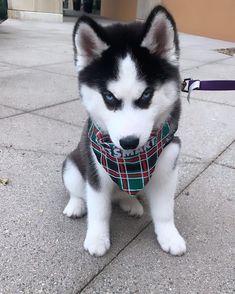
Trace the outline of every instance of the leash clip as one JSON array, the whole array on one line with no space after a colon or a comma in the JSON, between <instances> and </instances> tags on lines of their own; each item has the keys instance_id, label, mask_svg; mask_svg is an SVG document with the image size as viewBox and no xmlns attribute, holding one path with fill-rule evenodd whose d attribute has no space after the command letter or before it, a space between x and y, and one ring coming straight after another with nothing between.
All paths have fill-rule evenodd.
<instances>
[{"instance_id":1,"label":"leash clip","mask_svg":"<svg viewBox=\"0 0 235 294\"><path fill-rule=\"evenodd\" d=\"M182 82L182 86L181 88L182 92L184 92L188 93L187 97L188 103L190 100L190 95L192 91L196 89L200 89L200 80L192 80L191 78L187 78Z\"/></svg>"},{"instance_id":2,"label":"leash clip","mask_svg":"<svg viewBox=\"0 0 235 294\"><path fill-rule=\"evenodd\" d=\"M184 92L188 93L189 91L189 87L191 79L192 78L188 78L184 79L181 85L181 91Z\"/></svg>"}]
</instances>

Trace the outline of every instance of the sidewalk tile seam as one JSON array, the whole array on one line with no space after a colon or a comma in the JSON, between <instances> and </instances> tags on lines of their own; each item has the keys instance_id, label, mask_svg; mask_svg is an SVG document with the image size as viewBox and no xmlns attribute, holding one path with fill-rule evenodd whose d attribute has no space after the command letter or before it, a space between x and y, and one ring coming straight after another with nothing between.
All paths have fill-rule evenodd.
<instances>
[{"instance_id":1,"label":"sidewalk tile seam","mask_svg":"<svg viewBox=\"0 0 235 294\"><path fill-rule=\"evenodd\" d=\"M54 74L62 76L71 77L77 79L77 76L70 74L66 74L52 71L44 69L34 68L30 68L33 70L43 72Z\"/></svg>"},{"instance_id":2,"label":"sidewalk tile seam","mask_svg":"<svg viewBox=\"0 0 235 294\"><path fill-rule=\"evenodd\" d=\"M79 128L83 127L82 123L81 125L72 123L70 122L66 122L68 121L58 119L45 115L34 112L30 112L30 114L35 116L42 117L47 119L52 120L56 122L59 122L63 124Z\"/></svg>"},{"instance_id":3,"label":"sidewalk tile seam","mask_svg":"<svg viewBox=\"0 0 235 294\"><path fill-rule=\"evenodd\" d=\"M190 100L193 100L206 103L210 103L220 105L222 106L235 107L235 105L233 105L226 103L215 101L208 100L204 99L196 98L192 96L193 94L190 95ZM187 99L187 97L183 92L181 96L181 97L185 99ZM189 102L190 104L190 101Z\"/></svg>"},{"instance_id":4,"label":"sidewalk tile seam","mask_svg":"<svg viewBox=\"0 0 235 294\"><path fill-rule=\"evenodd\" d=\"M37 65L31 66L31 68L33 68L37 69L38 68L50 66L57 65L65 64L69 64L73 63L74 65L74 59L71 59L73 60L63 62L59 62L51 64Z\"/></svg>"},{"instance_id":5,"label":"sidewalk tile seam","mask_svg":"<svg viewBox=\"0 0 235 294\"><path fill-rule=\"evenodd\" d=\"M24 69L33 69L38 67L49 66L64 64L73 62L73 59L72 59L70 60L69 60L61 62L51 63L39 65L27 66L18 65L13 63L5 62L7 61L2 61L0 60L1 63L7 65L17 67L14 69L10 69L5 71L15 70Z\"/></svg>"},{"instance_id":6,"label":"sidewalk tile seam","mask_svg":"<svg viewBox=\"0 0 235 294\"><path fill-rule=\"evenodd\" d=\"M144 226L143 224L143 228L141 228L139 232L124 245L110 261L106 264L87 282L81 289L76 291L76 294L78 294L82 293L82 291L86 289L92 281L102 273L106 267L108 267L110 263L116 259L128 246L141 234L152 222L153 221L148 221Z\"/></svg>"},{"instance_id":7,"label":"sidewalk tile seam","mask_svg":"<svg viewBox=\"0 0 235 294\"><path fill-rule=\"evenodd\" d=\"M234 169L235 171L235 167L230 165L217 162L215 162L213 163L219 166L225 167L230 169Z\"/></svg>"},{"instance_id":8,"label":"sidewalk tile seam","mask_svg":"<svg viewBox=\"0 0 235 294\"><path fill-rule=\"evenodd\" d=\"M17 152L21 152L26 153L26 152L31 153L42 154L47 155L51 155L55 156L64 157L68 154L64 153L57 153L49 152L41 150L28 149L24 148L16 148L11 145L7 146L8 145L1 145L0 143L0 152L1 150L1 149L10 150L8 151L13 150Z\"/></svg>"},{"instance_id":9,"label":"sidewalk tile seam","mask_svg":"<svg viewBox=\"0 0 235 294\"><path fill-rule=\"evenodd\" d=\"M76 101L80 99L81 98L74 98L72 99L49 105L40 107L35 109L27 110L28 109L23 109L7 105L0 103L0 105L17 111L21 111L21 112L16 114L1 118L0 119L5 119L11 117L18 116L16 115L29 114L33 114L33 112L39 111L54 107L68 103Z\"/></svg>"},{"instance_id":10,"label":"sidewalk tile seam","mask_svg":"<svg viewBox=\"0 0 235 294\"><path fill-rule=\"evenodd\" d=\"M3 117L0 118L0 120L3 120L15 117L20 116L26 114L27 114L27 112L20 110L21 112L7 116ZM12 109L17 110L18 110L20 109L16 109L12 108Z\"/></svg>"},{"instance_id":11,"label":"sidewalk tile seam","mask_svg":"<svg viewBox=\"0 0 235 294\"><path fill-rule=\"evenodd\" d=\"M190 185L198 178L199 178L201 174L205 172L211 165L215 164L216 160L225 152L231 147L234 142L234 140L229 144L216 156L204 167L202 171L197 174L194 178L194 179L191 180L185 187L175 198L176 199L186 190L187 190Z\"/></svg>"},{"instance_id":12,"label":"sidewalk tile seam","mask_svg":"<svg viewBox=\"0 0 235 294\"><path fill-rule=\"evenodd\" d=\"M28 67L25 68L34 68L48 66L59 65L73 62L73 59L72 59L65 61L61 62L57 62L48 64L36 65Z\"/></svg>"},{"instance_id":13,"label":"sidewalk tile seam","mask_svg":"<svg viewBox=\"0 0 235 294\"><path fill-rule=\"evenodd\" d=\"M193 67L181 70L182 74L183 73L187 71L190 71L191 70L200 68L208 65L215 64L216 62L220 62L228 59L227 56L226 58L218 59L220 60L215 60L208 62L200 64L201 65L193 66ZM199 61L197 60L193 60L193 59L190 61ZM184 60L184 58L181 59Z\"/></svg>"}]
</instances>

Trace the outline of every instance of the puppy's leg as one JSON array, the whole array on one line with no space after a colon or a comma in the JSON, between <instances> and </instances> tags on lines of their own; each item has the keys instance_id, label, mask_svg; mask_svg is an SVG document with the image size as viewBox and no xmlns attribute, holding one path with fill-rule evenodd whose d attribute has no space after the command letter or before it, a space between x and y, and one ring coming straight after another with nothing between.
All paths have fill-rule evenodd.
<instances>
[{"instance_id":1,"label":"puppy's leg","mask_svg":"<svg viewBox=\"0 0 235 294\"><path fill-rule=\"evenodd\" d=\"M87 201L88 217L88 225L86 237L84 243L84 247L91 255L100 256L104 255L110 247L110 230L109 226L111 211L111 194L113 186L112 181L106 173L101 166L97 167L99 176L99 187L94 187L87 183L86 188Z\"/></svg>"},{"instance_id":2,"label":"puppy's leg","mask_svg":"<svg viewBox=\"0 0 235 294\"><path fill-rule=\"evenodd\" d=\"M119 205L122 210L126 212L131 216L135 216L140 217L143 215L144 210L142 205L137 198L131 198L130 196L126 195L124 196L126 197L119 200Z\"/></svg>"},{"instance_id":3,"label":"puppy's leg","mask_svg":"<svg viewBox=\"0 0 235 294\"><path fill-rule=\"evenodd\" d=\"M176 188L177 181L178 169L176 165L178 156L180 151L180 147L179 143L172 142L163 150L159 158L153 175L151 180L146 188L146 192L150 202L150 207L156 234L158 242L163 250L173 255L183 255L186 251L186 245L184 240L179 233L174 223L174 195Z\"/></svg>"},{"instance_id":4,"label":"puppy's leg","mask_svg":"<svg viewBox=\"0 0 235 294\"><path fill-rule=\"evenodd\" d=\"M67 158L64 164L63 173L63 178L64 184L70 196L70 199L68 203L63 212L63 213L69 217L82 217L86 212L86 207L84 199L84 181L82 176L76 165L70 160L72 159Z\"/></svg>"},{"instance_id":5,"label":"puppy's leg","mask_svg":"<svg viewBox=\"0 0 235 294\"><path fill-rule=\"evenodd\" d=\"M123 211L128 213L131 216L135 216L140 217L143 215L144 209L142 205L138 199L136 198L138 197L132 197L130 196L126 193L118 189L117 188L114 194L113 192L113 195L112 199L114 203L118 203L120 207Z\"/></svg>"}]
</instances>

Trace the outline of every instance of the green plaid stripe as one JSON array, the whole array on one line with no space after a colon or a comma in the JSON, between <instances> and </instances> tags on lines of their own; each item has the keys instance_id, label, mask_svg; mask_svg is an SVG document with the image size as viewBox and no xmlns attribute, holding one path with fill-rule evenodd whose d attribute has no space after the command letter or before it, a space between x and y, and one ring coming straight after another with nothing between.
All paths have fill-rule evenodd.
<instances>
[{"instance_id":1,"label":"green plaid stripe","mask_svg":"<svg viewBox=\"0 0 235 294\"><path fill-rule=\"evenodd\" d=\"M109 136L105 135L91 122L90 125L88 134L93 151L98 161L106 171L114 182L118 185L120 189L131 195L136 195L149 181L154 171L157 160L163 149L172 139L176 130L171 128L170 123L165 122L160 128L152 132L148 141L143 147L137 150L126 151L118 148L113 144Z\"/></svg>"}]
</instances>

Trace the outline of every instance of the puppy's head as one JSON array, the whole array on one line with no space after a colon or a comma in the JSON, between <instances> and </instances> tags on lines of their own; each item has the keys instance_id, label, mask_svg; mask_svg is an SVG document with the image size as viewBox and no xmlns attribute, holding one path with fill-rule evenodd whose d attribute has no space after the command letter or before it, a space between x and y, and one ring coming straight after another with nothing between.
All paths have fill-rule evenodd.
<instances>
[{"instance_id":1,"label":"puppy's head","mask_svg":"<svg viewBox=\"0 0 235 294\"><path fill-rule=\"evenodd\" d=\"M180 81L178 67L178 38L175 23L172 17L165 8L159 6L152 10L145 23L135 23L127 25L114 25L106 27L102 27L89 17L85 16L81 17L75 25L73 37L75 56L75 61L79 76L79 89L82 100L91 118L104 132L108 134L115 145L120 148L127 149L134 149L143 146L149 138L151 131L162 123L172 111L179 98L179 87Z\"/></svg>"}]
</instances>

